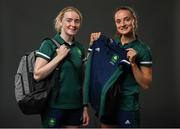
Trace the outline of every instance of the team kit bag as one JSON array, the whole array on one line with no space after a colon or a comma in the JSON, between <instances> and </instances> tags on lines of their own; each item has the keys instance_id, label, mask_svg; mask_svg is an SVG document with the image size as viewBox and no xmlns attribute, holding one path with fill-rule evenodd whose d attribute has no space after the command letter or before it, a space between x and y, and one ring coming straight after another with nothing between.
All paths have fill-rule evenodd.
<instances>
[{"instance_id":1,"label":"team kit bag","mask_svg":"<svg viewBox=\"0 0 180 129\"><path fill-rule=\"evenodd\" d=\"M19 64L17 72L15 76L15 97L19 107L21 111L25 114L40 114L46 106L48 98L49 93L50 94L52 81L59 78L59 70L60 64L54 71L51 75L40 81L38 81L34 80L33 76L34 66L36 58L36 50L33 51L22 56ZM44 40L51 40L58 48L60 45L56 40L47 38Z\"/></svg>"}]
</instances>

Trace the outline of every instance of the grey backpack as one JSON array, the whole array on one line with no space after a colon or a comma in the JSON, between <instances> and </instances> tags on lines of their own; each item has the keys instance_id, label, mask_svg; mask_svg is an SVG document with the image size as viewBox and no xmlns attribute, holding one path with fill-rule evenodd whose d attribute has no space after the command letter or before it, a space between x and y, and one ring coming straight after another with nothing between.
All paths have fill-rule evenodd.
<instances>
[{"instance_id":1,"label":"grey backpack","mask_svg":"<svg viewBox=\"0 0 180 129\"><path fill-rule=\"evenodd\" d=\"M16 100L21 110L24 114L39 114L43 111L46 106L48 100L48 96L51 90L51 87L53 80L58 79L59 75L59 67L54 70L51 75L42 80L37 82L33 77L34 66L36 58L36 50L29 53L27 53L23 56L21 58L16 75L15 76L15 94ZM50 40L54 43L55 43L58 48L60 46L58 42L53 39L46 38L45 40Z\"/></svg>"}]
</instances>

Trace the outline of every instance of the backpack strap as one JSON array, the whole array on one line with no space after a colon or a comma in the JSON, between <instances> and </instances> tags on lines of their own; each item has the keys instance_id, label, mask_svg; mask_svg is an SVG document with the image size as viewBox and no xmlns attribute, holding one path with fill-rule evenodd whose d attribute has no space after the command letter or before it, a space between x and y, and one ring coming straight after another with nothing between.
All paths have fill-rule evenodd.
<instances>
[{"instance_id":1,"label":"backpack strap","mask_svg":"<svg viewBox=\"0 0 180 129\"><path fill-rule=\"evenodd\" d=\"M57 99L59 95L60 90L59 92L59 82L60 76L59 72L61 67L64 62L64 60L61 61L61 62L57 67L54 72L55 76L54 75L55 83L54 87L55 89L55 93L54 97L56 102L57 102ZM59 41L57 41L53 38L49 40L51 40L58 48L61 46L58 42Z\"/></svg>"},{"instance_id":2,"label":"backpack strap","mask_svg":"<svg viewBox=\"0 0 180 129\"><path fill-rule=\"evenodd\" d=\"M61 45L53 38L49 40L53 41L54 45L55 43L58 48L61 46Z\"/></svg>"},{"instance_id":3,"label":"backpack strap","mask_svg":"<svg viewBox=\"0 0 180 129\"><path fill-rule=\"evenodd\" d=\"M52 87L52 88L56 89L54 90L55 92L53 96L56 102L57 102L57 98L59 95L59 82L60 76L59 72L64 61L63 59L60 64L56 67L53 73L53 76L52 76L55 83L54 84ZM49 40L53 43L59 48L61 46L58 41L57 41L53 38L47 38L49 37L42 39L44 40Z\"/></svg>"},{"instance_id":4,"label":"backpack strap","mask_svg":"<svg viewBox=\"0 0 180 129\"><path fill-rule=\"evenodd\" d=\"M45 40L49 40L53 42L58 48L61 46L54 38L47 38L49 37L45 38L44 37L43 42Z\"/></svg>"}]
</instances>

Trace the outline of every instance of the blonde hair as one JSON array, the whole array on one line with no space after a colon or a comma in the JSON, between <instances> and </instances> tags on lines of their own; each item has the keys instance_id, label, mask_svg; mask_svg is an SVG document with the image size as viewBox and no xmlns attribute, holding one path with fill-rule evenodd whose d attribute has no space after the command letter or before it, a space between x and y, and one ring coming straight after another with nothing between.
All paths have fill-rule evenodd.
<instances>
[{"instance_id":1,"label":"blonde hair","mask_svg":"<svg viewBox=\"0 0 180 129\"><path fill-rule=\"evenodd\" d=\"M115 15L118 11L122 10L126 10L130 12L134 19L134 22L135 30L138 28L137 17L135 12L134 9L128 6L120 6L122 7L117 7L119 8L115 9L114 13L114 17L115 19Z\"/></svg>"},{"instance_id":2,"label":"blonde hair","mask_svg":"<svg viewBox=\"0 0 180 129\"><path fill-rule=\"evenodd\" d=\"M81 12L76 8L71 6L67 7L66 7L61 10L58 14L54 21L55 26L55 30L58 32L61 32L61 27L63 26L60 25L60 21L61 22L63 18L65 13L67 12L71 12L71 11L75 12L79 15L81 23L83 18L82 19L82 15Z\"/></svg>"}]
</instances>

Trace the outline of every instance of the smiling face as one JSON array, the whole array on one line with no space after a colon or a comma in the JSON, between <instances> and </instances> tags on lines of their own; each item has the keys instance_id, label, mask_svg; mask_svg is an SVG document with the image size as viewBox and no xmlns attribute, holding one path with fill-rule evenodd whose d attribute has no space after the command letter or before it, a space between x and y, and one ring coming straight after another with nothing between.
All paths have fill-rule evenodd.
<instances>
[{"instance_id":1,"label":"smiling face","mask_svg":"<svg viewBox=\"0 0 180 129\"><path fill-rule=\"evenodd\" d=\"M76 35L80 27L81 22L80 17L76 12L72 11L69 11L65 12L63 17L61 21L60 20L61 28L61 33L65 33L67 35L72 36Z\"/></svg>"},{"instance_id":2,"label":"smiling face","mask_svg":"<svg viewBox=\"0 0 180 129\"><path fill-rule=\"evenodd\" d=\"M133 18L133 15L129 10L121 9L116 12L114 17L117 30L117 32L121 35L127 35L133 33L134 33L134 32L136 28L135 20L136 20L134 16Z\"/></svg>"},{"instance_id":3,"label":"smiling face","mask_svg":"<svg viewBox=\"0 0 180 129\"><path fill-rule=\"evenodd\" d=\"M67 6L69 7L66 7L61 10L60 11L54 21L55 25L55 29L57 32L62 34L62 33L68 36L74 36L78 31L82 22L82 15L80 11L76 8L71 6Z\"/></svg>"}]
</instances>

